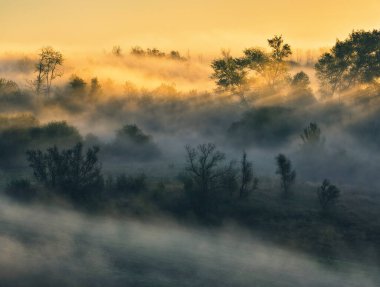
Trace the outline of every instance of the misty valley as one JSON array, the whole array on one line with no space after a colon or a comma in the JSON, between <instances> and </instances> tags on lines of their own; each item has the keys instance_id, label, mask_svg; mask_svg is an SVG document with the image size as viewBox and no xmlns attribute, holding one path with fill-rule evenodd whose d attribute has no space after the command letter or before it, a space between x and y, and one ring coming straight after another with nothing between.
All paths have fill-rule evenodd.
<instances>
[{"instance_id":1,"label":"misty valley","mask_svg":"<svg viewBox=\"0 0 380 287\"><path fill-rule=\"evenodd\" d=\"M338 286L380 286L380 84L380 30L354 30L344 40L337 40L333 46L314 53L295 52L282 35L269 38L263 48L248 48L236 53L224 49L220 55L211 57L135 46L129 50L118 45L100 54L86 56L62 52L50 46L42 47L37 53L0 55L0 286Z\"/></svg>"}]
</instances>

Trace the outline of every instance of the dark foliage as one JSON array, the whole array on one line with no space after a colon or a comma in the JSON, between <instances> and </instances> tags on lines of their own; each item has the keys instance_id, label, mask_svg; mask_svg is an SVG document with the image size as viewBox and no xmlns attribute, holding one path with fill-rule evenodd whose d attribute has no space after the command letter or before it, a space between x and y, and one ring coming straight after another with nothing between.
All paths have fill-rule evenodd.
<instances>
[{"instance_id":1,"label":"dark foliage","mask_svg":"<svg viewBox=\"0 0 380 287\"><path fill-rule=\"evenodd\" d=\"M228 130L229 137L232 142L239 145L246 146L254 145L265 148L276 147L287 144L295 134L302 126L302 120L297 113L296 114L292 108L277 106L265 107L254 109L245 113L242 118L242 119L232 124Z\"/></svg>"},{"instance_id":2,"label":"dark foliage","mask_svg":"<svg viewBox=\"0 0 380 287\"><path fill-rule=\"evenodd\" d=\"M48 148L46 152L39 150L31 150L27 151L27 159L31 168L33 169L33 174L37 181L49 188L55 190L75 202L84 204L93 202L99 200L103 186L103 179L101 173L101 167L97 157L99 150L97 147L89 148L85 154L83 154L83 147L81 143L77 143L73 148L60 150L56 146Z\"/></svg>"},{"instance_id":3,"label":"dark foliage","mask_svg":"<svg viewBox=\"0 0 380 287\"><path fill-rule=\"evenodd\" d=\"M340 195L340 190L334 185L330 184L330 182L326 179L325 179L320 187L318 188L317 193L318 198L321 208L324 213L328 212L336 203Z\"/></svg>"},{"instance_id":4,"label":"dark foliage","mask_svg":"<svg viewBox=\"0 0 380 287\"><path fill-rule=\"evenodd\" d=\"M296 172L292 169L292 165L290 160L284 155L283 154L279 154L276 158L277 168L276 172L280 177L281 182L282 194L284 198L288 198L290 194L290 190L291 186L295 183L296 176Z\"/></svg>"}]
</instances>

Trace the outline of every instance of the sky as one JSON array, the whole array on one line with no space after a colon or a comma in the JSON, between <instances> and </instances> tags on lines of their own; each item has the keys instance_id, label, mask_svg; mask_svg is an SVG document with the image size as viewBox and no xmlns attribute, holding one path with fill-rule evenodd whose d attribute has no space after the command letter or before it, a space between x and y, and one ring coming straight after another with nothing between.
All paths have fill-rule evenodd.
<instances>
[{"instance_id":1,"label":"sky","mask_svg":"<svg viewBox=\"0 0 380 287\"><path fill-rule=\"evenodd\" d=\"M128 48L132 46L153 47L186 51L218 52L222 49L238 50L252 46L264 46L266 39L276 34L282 34L292 47L306 49L332 46L337 38L344 38L354 29L369 29L380 28L380 0L267 0L263 1L253 0L194 0L190 1L176 0L81 0L0 0L0 25L1 29L0 50L14 50L21 51L34 50L47 45L67 50L84 51L102 51L116 45Z\"/></svg>"}]
</instances>

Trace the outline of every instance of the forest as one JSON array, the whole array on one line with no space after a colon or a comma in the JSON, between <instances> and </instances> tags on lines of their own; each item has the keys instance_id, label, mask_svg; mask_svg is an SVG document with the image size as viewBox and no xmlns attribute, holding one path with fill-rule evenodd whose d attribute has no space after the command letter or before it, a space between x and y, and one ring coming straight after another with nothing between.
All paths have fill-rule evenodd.
<instances>
[{"instance_id":1,"label":"forest","mask_svg":"<svg viewBox=\"0 0 380 287\"><path fill-rule=\"evenodd\" d=\"M223 50L220 55L210 58L179 51L135 46L128 49L117 45L100 55L85 58L67 55L51 46L44 46L35 54L0 55L0 286L333 286L379 286L380 246L380 179L380 30L353 30L345 39L336 41L335 45L315 54L296 52L283 36L277 35L267 39L267 46L247 48L239 53Z\"/></svg>"}]
</instances>

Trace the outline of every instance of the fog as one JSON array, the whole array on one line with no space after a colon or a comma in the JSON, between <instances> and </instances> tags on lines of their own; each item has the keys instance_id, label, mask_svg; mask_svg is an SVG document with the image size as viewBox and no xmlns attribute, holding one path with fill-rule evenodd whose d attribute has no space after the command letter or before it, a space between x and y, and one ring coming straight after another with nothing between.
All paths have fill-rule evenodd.
<instances>
[{"instance_id":1,"label":"fog","mask_svg":"<svg viewBox=\"0 0 380 287\"><path fill-rule=\"evenodd\" d=\"M124 286L128 285L139 286L280 286L378 286L380 278L377 269L368 265L352 264L345 262L326 263L323 258L319 260L260 241L247 231L236 226L231 223L220 229L212 229L185 227L163 219L150 222L99 216L91 217L72 211L55 207L31 206L18 205L1 198L0 203L0 221L2 227L0 233L0 275L3 286Z\"/></svg>"}]
</instances>

